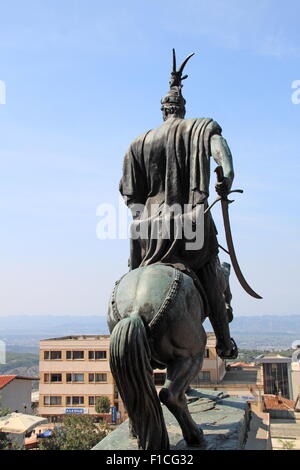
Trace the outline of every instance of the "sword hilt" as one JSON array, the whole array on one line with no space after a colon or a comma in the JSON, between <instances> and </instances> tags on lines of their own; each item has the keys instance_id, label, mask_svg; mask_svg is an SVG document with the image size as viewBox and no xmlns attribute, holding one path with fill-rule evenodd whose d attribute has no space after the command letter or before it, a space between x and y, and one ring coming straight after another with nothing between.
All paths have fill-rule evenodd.
<instances>
[{"instance_id":1,"label":"sword hilt","mask_svg":"<svg viewBox=\"0 0 300 470\"><path fill-rule=\"evenodd\" d=\"M223 182L225 178L224 176L223 167L221 166L217 166L215 170L215 172L217 176L217 181L218 183L222 183ZM221 200L226 201L229 203L235 202L233 201L228 199L228 195L230 193L228 193L225 195L221 196Z\"/></svg>"},{"instance_id":2,"label":"sword hilt","mask_svg":"<svg viewBox=\"0 0 300 470\"><path fill-rule=\"evenodd\" d=\"M223 167L221 166L217 166L215 170L215 172L217 176L217 181L218 183L222 183L225 177L224 178L224 174ZM237 189L239 190L232 190L228 191L227 195L224 199L224 196L222 199L228 200L229 204L230 203L235 201L229 201L227 197L229 194L234 193L243 193L243 190Z\"/></svg>"},{"instance_id":3,"label":"sword hilt","mask_svg":"<svg viewBox=\"0 0 300 470\"><path fill-rule=\"evenodd\" d=\"M217 180L220 184L224 179L224 174L222 166L218 166L217 168L216 166L215 172L217 176Z\"/></svg>"}]
</instances>

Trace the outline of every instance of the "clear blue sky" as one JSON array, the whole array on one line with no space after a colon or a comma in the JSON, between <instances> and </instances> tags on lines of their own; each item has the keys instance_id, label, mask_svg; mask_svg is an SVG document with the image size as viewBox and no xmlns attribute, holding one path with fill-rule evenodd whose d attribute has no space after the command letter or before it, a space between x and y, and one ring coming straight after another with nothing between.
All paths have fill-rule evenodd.
<instances>
[{"instance_id":1,"label":"clear blue sky","mask_svg":"<svg viewBox=\"0 0 300 470\"><path fill-rule=\"evenodd\" d=\"M6 104L0 106L0 204L1 222L0 315L29 314L105 315L109 295L114 283L127 269L129 241L100 241L96 236L96 208L100 203L117 201L123 156L129 144L138 134L161 124L160 99L168 89L172 47L176 48L179 61L192 52L197 52L187 66L188 79L183 90L187 103L187 117L212 117L219 122L233 154L236 177L234 186L246 190L230 208L236 248L242 269L250 283L265 297L263 301L254 300L245 294L232 275L235 315L276 314L299 314L299 236L300 106L291 103L292 82L300 78L299 1L293 0L283 3L273 0L217 0L213 2L200 0L143 2L137 1L67 0L13 1L1 3L0 56L0 80L5 81L7 89ZM214 216L223 242L220 207L215 207Z\"/></svg>"}]
</instances>

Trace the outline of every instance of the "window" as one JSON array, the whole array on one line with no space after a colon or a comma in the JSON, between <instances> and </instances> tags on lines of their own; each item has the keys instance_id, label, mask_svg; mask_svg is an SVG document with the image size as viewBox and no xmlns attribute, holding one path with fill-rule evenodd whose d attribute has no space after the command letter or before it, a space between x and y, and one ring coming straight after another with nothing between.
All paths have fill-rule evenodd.
<instances>
[{"instance_id":1,"label":"window","mask_svg":"<svg viewBox=\"0 0 300 470\"><path fill-rule=\"evenodd\" d=\"M103 360L107 358L107 352L105 351L95 350L97 351L89 351L89 360Z\"/></svg>"},{"instance_id":2,"label":"window","mask_svg":"<svg viewBox=\"0 0 300 470\"><path fill-rule=\"evenodd\" d=\"M79 360L84 359L84 351L66 351L66 359L69 360Z\"/></svg>"},{"instance_id":3,"label":"window","mask_svg":"<svg viewBox=\"0 0 300 470\"><path fill-rule=\"evenodd\" d=\"M67 396L66 399L66 404L68 405L72 405L74 406L79 405L83 405L84 403L84 397L82 396Z\"/></svg>"},{"instance_id":4,"label":"window","mask_svg":"<svg viewBox=\"0 0 300 470\"><path fill-rule=\"evenodd\" d=\"M60 351L44 351L44 360L60 360L62 357L62 352Z\"/></svg>"},{"instance_id":5,"label":"window","mask_svg":"<svg viewBox=\"0 0 300 470\"><path fill-rule=\"evenodd\" d=\"M49 406L53 405L60 406L62 401L61 398L61 396L44 396L44 405Z\"/></svg>"},{"instance_id":6,"label":"window","mask_svg":"<svg viewBox=\"0 0 300 470\"><path fill-rule=\"evenodd\" d=\"M95 382L106 382L107 380L107 374L105 373L98 373L96 374L95 375Z\"/></svg>"},{"instance_id":7,"label":"window","mask_svg":"<svg viewBox=\"0 0 300 470\"><path fill-rule=\"evenodd\" d=\"M199 378L201 381L208 382L210 381L210 372L208 371L201 371L203 372L199 372Z\"/></svg>"},{"instance_id":8,"label":"window","mask_svg":"<svg viewBox=\"0 0 300 470\"><path fill-rule=\"evenodd\" d=\"M49 382L50 377L49 374L44 374L44 381L45 383Z\"/></svg>"},{"instance_id":9,"label":"window","mask_svg":"<svg viewBox=\"0 0 300 470\"><path fill-rule=\"evenodd\" d=\"M62 357L62 352L60 351L50 351L50 359L53 360L60 360Z\"/></svg>"},{"instance_id":10,"label":"window","mask_svg":"<svg viewBox=\"0 0 300 470\"><path fill-rule=\"evenodd\" d=\"M73 360L84 359L84 351L73 351Z\"/></svg>"},{"instance_id":11,"label":"window","mask_svg":"<svg viewBox=\"0 0 300 470\"><path fill-rule=\"evenodd\" d=\"M107 382L107 374L105 373L95 373L97 374L90 373L89 376L89 382Z\"/></svg>"},{"instance_id":12,"label":"window","mask_svg":"<svg viewBox=\"0 0 300 470\"><path fill-rule=\"evenodd\" d=\"M94 406L95 404L95 396L89 396L89 406Z\"/></svg>"},{"instance_id":13,"label":"window","mask_svg":"<svg viewBox=\"0 0 300 470\"><path fill-rule=\"evenodd\" d=\"M73 396L72 399L72 404L75 405L80 405L84 404L84 397L82 396Z\"/></svg>"},{"instance_id":14,"label":"window","mask_svg":"<svg viewBox=\"0 0 300 470\"><path fill-rule=\"evenodd\" d=\"M61 382L62 380L62 374L50 374L50 382Z\"/></svg>"},{"instance_id":15,"label":"window","mask_svg":"<svg viewBox=\"0 0 300 470\"><path fill-rule=\"evenodd\" d=\"M73 382L84 382L84 374L73 374Z\"/></svg>"},{"instance_id":16,"label":"window","mask_svg":"<svg viewBox=\"0 0 300 470\"><path fill-rule=\"evenodd\" d=\"M210 349L205 349L204 358L209 358L210 355L209 350Z\"/></svg>"},{"instance_id":17,"label":"window","mask_svg":"<svg viewBox=\"0 0 300 470\"><path fill-rule=\"evenodd\" d=\"M105 351L95 351L95 358L96 360L105 359L107 358L107 352Z\"/></svg>"},{"instance_id":18,"label":"window","mask_svg":"<svg viewBox=\"0 0 300 470\"><path fill-rule=\"evenodd\" d=\"M164 373L155 373L154 376L154 381L155 385L164 385L165 380L166 376L166 374Z\"/></svg>"},{"instance_id":19,"label":"window","mask_svg":"<svg viewBox=\"0 0 300 470\"><path fill-rule=\"evenodd\" d=\"M66 373L66 378L67 382L84 382L84 375L83 373L79 374L74 374L68 373L67 375Z\"/></svg>"}]
</instances>

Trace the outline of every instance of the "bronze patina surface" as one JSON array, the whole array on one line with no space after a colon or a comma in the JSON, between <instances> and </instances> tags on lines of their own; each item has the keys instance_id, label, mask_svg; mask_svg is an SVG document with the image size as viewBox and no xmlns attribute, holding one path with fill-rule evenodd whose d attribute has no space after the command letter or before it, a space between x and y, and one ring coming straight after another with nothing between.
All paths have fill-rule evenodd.
<instances>
[{"instance_id":1,"label":"bronze patina surface","mask_svg":"<svg viewBox=\"0 0 300 470\"><path fill-rule=\"evenodd\" d=\"M215 189L223 202L230 192L234 176L232 156L219 124L211 118L185 119L185 100L182 95L183 69L193 54L189 55L178 69L174 50L169 92L161 101L163 124L138 136L130 146L125 156L120 191L133 216L131 232L130 271L117 282L109 303L108 322L111 334L110 355L110 366L119 391L129 415L131 433L136 436L139 448L151 450L168 449L170 445L168 433L160 402L164 404L178 422L187 446L203 447L205 443L203 432L193 419L187 404L186 393L192 380L201 370L206 343L206 335L202 323L208 316L217 338L217 354L223 358L236 358L238 353L235 342L230 338L229 323L233 318L229 282L230 264L219 262L217 232L208 205L211 157L222 170L222 178L217 181ZM166 380L158 396L153 381L153 368L167 368ZM203 228L204 239L201 245L190 243L198 239L186 235L184 222L189 223L191 228Z\"/></svg>"}]
</instances>

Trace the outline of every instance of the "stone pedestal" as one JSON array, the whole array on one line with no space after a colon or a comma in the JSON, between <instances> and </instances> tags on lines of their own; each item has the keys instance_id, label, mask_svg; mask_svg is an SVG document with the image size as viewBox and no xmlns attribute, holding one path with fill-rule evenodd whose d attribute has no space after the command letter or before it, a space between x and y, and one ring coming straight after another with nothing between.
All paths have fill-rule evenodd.
<instances>
[{"instance_id":1,"label":"stone pedestal","mask_svg":"<svg viewBox=\"0 0 300 470\"><path fill-rule=\"evenodd\" d=\"M206 442L206 447L199 450L238 450L243 449L247 438L247 431L249 427L250 419L250 409L248 404L244 399L230 397L222 392L202 389L200 391L192 389L187 396L189 404L189 409L194 421L201 427L204 433ZM138 450L137 441L129 437L128 419L92 449L95 450ZM197 448L188 447L182 437L181 430L176 420L166 407L163 405L163 411L172 450L197 450Z\"/></svg>"}]
</instances>

